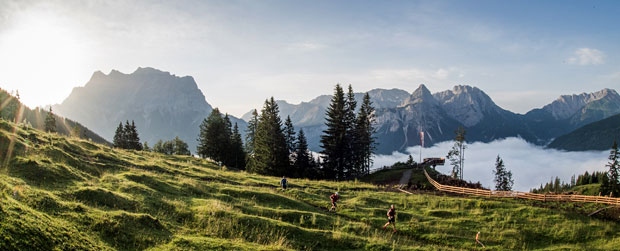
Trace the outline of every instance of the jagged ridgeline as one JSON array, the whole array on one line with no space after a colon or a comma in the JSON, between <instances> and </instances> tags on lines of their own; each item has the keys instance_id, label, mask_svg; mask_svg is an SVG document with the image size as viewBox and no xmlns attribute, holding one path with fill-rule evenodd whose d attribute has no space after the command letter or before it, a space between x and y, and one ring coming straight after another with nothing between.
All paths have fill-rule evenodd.
<instances>
[{"instance_id":1,"label":"jagged ridgeline","mask_svg":"<svg viewBox=\"0 0 620 251\"><path fill-rule=\"evenodd\" d=\"M289 179L289 189L283 191L277 187L280 178L224 170L209 161L189 156L167 155L141 151L116 149L89 141L41 131L0 119L0 150L5 154L0 159L0 250L474 250L474 234L479 231L488 250L556 249L579 250L615 250L620 244L620 225L613 221L593 218L570 211L532 206L526 202L510 199L493 199L397 193L362 182L338 182ZM386 221L386 211L391 203L397 207L397 234L380 229ZM341 199L336 213L327 212L329 196L339 190ZM596 205L582 205L579 210L594 211Z\"/></svg>"},{"instance_id":2,"label":"jagged ridgeline","mask_svg":"<svg viewBox=\"0 0 620 251\"><path fill-rule=\"evenodd\" d=\"M37 129L43 130L45 126L45 120L49 112L38 107L33 110L22 104L17 97L12 95L4 89L0 89L0 117L5 120L11 121L33 127ZM56 125L56 130L59 134L72 136L94 141L95 142L105 144L111 144L100 136L79 123L54 114Z\"/></svg>"}]
</instances>

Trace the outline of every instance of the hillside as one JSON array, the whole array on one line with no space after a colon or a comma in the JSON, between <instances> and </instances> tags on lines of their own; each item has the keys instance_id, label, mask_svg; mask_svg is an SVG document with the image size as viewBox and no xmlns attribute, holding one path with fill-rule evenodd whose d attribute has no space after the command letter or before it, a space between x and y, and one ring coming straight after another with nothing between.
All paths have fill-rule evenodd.
<instances>
[{"instance_id":1,"label":"hillside","mask_svg":"<svg viewBox=\"0 0 620 251\"><path fill-rule=\"evenodd\" d=\"M333 182L290 179L290 189L283 191L276 186L280 178L262 176L227 170L202 159L114 149L87 141L48 134L0 120L0 160L3 164L0 177L0 250L284 250L451 250L474 249L473 238L478 230L488 250L525 249L545 249L549 250L572 249L606 250L617 249L620 243L618 222L599 220L568 212L530 206L524 202L510 199L486 200L482 198L437 196L428 194L411 195L396 193L362 182ZM390 204L396 204L398 233L393 234L380 228L386 222L385 213ZM337 190L343 196L337 214L327 212L328 196Z\"/></svg>"},{"instance_id":2,"label":"hillside","mask_svg":"<svg viewBox=\"0 0 620 251\"><path fill-rule=\"evenodd\" d=\"M6 120L15 121L42 130L44 129L44 123L49 111L39 108L31 109L23 104L15 97L7 92L6 90L0 89L0 117ZM91 140L97 143L106 144L111 144L96 133L87 128L81 124L70 119L59 116L55 113L54 115L56 122L56 129L59 134L76 136L83 139Z\"/></svg>"},{"instance_id":3,"label":"hillside","mask_svg":"<svg viewBox=\"0 0 620 251\"><path fill-rule=\"evenodd\" d=\"M614 141L620 142L620 114L595 122L588 124L569 133L561 136L553 140L547 147L551 148L572 151L601 150L606 150L610 149Z\"/></svg>"}]
</instances>

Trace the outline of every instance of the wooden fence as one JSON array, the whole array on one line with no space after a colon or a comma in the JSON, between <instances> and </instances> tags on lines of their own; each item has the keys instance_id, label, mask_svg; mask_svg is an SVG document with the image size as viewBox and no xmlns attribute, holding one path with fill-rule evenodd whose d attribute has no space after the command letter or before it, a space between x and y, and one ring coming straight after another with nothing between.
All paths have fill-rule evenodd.
<instances>
[{"instance_id":1,"label":"wooden fence","mask_svg":"<svg viewBox=\"0 0 620 251\"><path fill-rule=\"evenodd\" d=\"M530 199L542 201L564 201L581 202L598 203L614 205L620 205L620 198L616 198L597 196L571 195L556 195L538 194L515 191L494 191L451 186L441 184L431 178L428 173L424 170L425 175L429 182L437 189L441 191L454 193L492 197L502 197L517 198Z\"/></svg>"}]
</instances>

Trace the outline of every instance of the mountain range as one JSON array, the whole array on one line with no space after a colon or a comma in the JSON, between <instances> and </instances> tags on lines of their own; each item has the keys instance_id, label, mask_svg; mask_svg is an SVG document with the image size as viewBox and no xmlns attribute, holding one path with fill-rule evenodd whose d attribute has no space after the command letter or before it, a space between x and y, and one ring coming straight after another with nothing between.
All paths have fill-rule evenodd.
<instances>
[{"instance_id":1,"label":"mountain range","mask_svg":"<svg viewBox=\"0 0 620 251\"><path fill-rule=\"evenodd\" d=\"M388 154L394 151L404 151L408 147L420 145L419 131L425 131L425 145L427 146L454 138L454 132L460 125L467 130L466 139L471 142L477 141L486 142L508 137L520 137L531 143L545 145L555 138L591 122L606 118L620 112L620 97L615 90L607 89L588 94L564 95L544 107L531 110L525 114L517 114L499 107L486 93L475 87L459 85L450 90L432 93L424 85L420 85L412 94L400 89L374 89L368 92L376 109L377 153ZM310 148L314 151L320 151L319 140L324 128L324 115L331 99L331 95L322 95L308 102L292 104L282 100L277 100L282 118L290 116L295 126L303 128L307 135ZM356 92L355 96L359 103L363 94ZM249 117L251 111L243 115L244 120Z\"/></svg>"},{"instance_id":2,"label":"mountain range","mask_svg":"<svg viewBox=\"0 0 620 251\"><path fill-rule=\"evenodd\" d=\"M168 140L178 136L189 145L191 152L195 151L200 124L210 113L213 109L191 76L179 77L163 71L148 67L138 69L129 75L113 70L107 75L99 71L95 72L87 83L82 87L75 87L70 94L62 103L53 106L54 110L66 117L79 121L91 129L99 133L108 140L112 140L116 128L120 122L128 121L135 121L142 142L146 141L152 145L159 140ZM238 124L242 132L248 126L244 121L231 116L231 121Z\"/></svg>"},{"instance_id":3,"label":"mountain range","mask_svg":"<svg viewBox=\"0 0 620 251\"><path fill-rule=\"evenodd\" d=\"M555 138L570 132L589 123L604 119L620 112L620 96L614 89L604 89L597 92L561 96L549 104L522 114L513 113L500 107L483 91L476 87L459 85L452 89L433 93L422 84L412 93L398 89L372 89L368 93L375 108L377 149L377 154L389 154L395 151L405 151L408 147L420 145L419 131L425 131L425 146L453 139L455 130L462 125L466 130L466 140L486 142L508 137L520 137L531 143L545 145ZM80 122L110 141L120 121L134 120L142 140L154 144L158 139L167 140L178 136L190 145L190 150L194 151L200 123L213 109L191 76L180 77L152 68L138 68L134 73L126 74L113 70L108 74L96 71L84 86L75 88L62 103L52 106L57 113ZM325 112L331 101L332 95L321 95L307 102L291 104L283 100L277 100L282 118L290 117L297 130L303 128L307 136L310 150L320 151L320 136L325 128L324 120ZM231 121L238 124L241 132L245 132L251 111L239 119L231 116ZM355 93L356 99L360 104L364 93Z\"/></svg>"}]
</instances>

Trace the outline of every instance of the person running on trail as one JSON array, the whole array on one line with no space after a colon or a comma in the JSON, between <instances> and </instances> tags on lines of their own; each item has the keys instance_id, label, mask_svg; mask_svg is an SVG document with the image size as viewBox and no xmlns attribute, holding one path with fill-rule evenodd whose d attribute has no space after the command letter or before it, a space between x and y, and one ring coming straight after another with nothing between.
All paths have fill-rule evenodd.
<instances>
[{"instance_id":1,"label":"person running on trail","mask_svg":"<svg viewBox=\"0 0 620 251\"><path fill-rule=\"evenodd\" d=\"M479 240L480 235L480 231L479 233L478 231L475 237L475 247L476 245L476 248L479 243L483 248L485 247L483 243Z\"/></svg>"},{"instance_id":2,"label":"person running on trail","mask_svg":"<svg viewBox=\"0 0 620 251\"><path fill-rule=\"evenodd\" d=\"M395 216L396 214L394 205L392 204L390 208L387 213L388 219L388 221L383 227L384 230L392 222L393 232L397 232L397 230L395 228Z\"/></svg>"},{"instance_id":3,"label":"person running on trail","mask_svg":"<svg viewBox=\"0 0 620 251\"><path fill-rule=\"evenodd\" d=\"M340 197L339 198L339 194L338 192L334 192L336 193L330 196L330 197L332 205L331 209L328 211L335 211L337 206L337 201L338 201Z\"/></svg>"},{"instance_id":4,"label":"person running on trail","mask_svg":"<svg viewBox=\"0 0 620 251\"><path fill-rule=\"evenodd\" d=\"M281 186L285 191L287 187L287 180L284 175L281 181L280 182Z\"/></svg>"}]
</instances>

